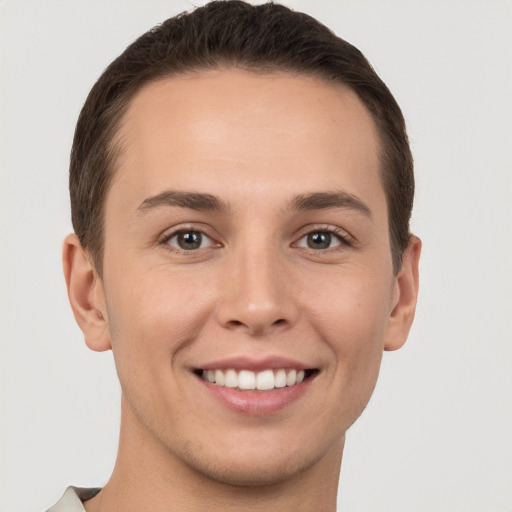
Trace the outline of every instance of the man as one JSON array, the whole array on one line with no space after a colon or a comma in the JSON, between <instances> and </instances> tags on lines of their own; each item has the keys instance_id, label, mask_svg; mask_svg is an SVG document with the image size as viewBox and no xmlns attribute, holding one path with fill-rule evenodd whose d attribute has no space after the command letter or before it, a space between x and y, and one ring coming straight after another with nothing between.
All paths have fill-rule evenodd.
<instances>
[{"instance_id":1,"label":"man","mask_svg":"<svg viewBox=\"0 0 512 512\"><path fill-rule=\"evenodd\" d=\"M167 21L142 36L108 67L91 91L77 123L70 168L70 187L74 233L66 238L62 257L71 307L91 350L113 350L122 390L121 430L118 457L111 479L102 489L69 489L52 511L269 510L334 511L345 433L365 407L375 386L383 350L397 350L406 340L416 307L420 241L408 232L414 186L411 157L403 117L393 97L360 52L308 16L274 4L256 6L234 1L213 3Z\"/></svg>"}]
</instances>

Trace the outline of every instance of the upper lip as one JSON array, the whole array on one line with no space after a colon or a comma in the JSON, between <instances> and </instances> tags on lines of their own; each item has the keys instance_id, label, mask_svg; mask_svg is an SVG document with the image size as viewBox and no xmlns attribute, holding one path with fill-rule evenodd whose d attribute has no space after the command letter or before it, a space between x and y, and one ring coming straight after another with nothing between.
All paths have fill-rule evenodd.
<instances>
[{"instance_id":1,"label":"upper lip","mask_svg":"<svg viewBox=\"0 0 512 512\"><path fill-rule=\"evenodd\" d=\"M261 358L256 358L245 356L239 356L213 361L202 365L197 369L206 370L225 370L230 369L258 371L262 371L268 369L276 369L287 368L299 370L305 370L315 368L310 365L306 365L296 360L290 358L278 356L273 356Z\"/></svg>"}]
</instances>

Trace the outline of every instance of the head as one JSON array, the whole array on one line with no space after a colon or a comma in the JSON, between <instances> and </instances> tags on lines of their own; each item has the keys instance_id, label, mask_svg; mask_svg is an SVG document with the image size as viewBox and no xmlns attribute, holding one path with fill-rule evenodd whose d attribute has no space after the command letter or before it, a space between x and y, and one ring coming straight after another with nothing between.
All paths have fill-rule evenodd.
<instances>
[{"instance_id":1,"label":"head","mask_svg":"<svg viewBox=\"0 0 512 512\"><path fill-rule=\"evenodd\" d=\"M399 348L405 341L415 312L419 243L408 231L413 189L412 164L403 119L396 102L360 52L309 17L272 4L254 7L243 2L218 2L169 20L142 36L109 66L92 90L78 121L71 162L71 190L75 231L65 243L64 263L71 304L90 349L113 351L123 392L122 446L129 444L132 470L140 447L163 467L178 467L232 485L267 485L321 469L330 479L342 453L345 432L366 407L378 375L383 350ZM237 389L259 385L258 390Z\"/></svg>"},{"instance_id":2,"label":"head","mask_svg":"<svg viewBox=\"0 0 512 512\"><path fill-rule=\"evenodd\" d=\"M140 37L109 65L91 90L77 123L70 164L70 189L73 227L83 247L90 251L97 270L101 276L104 238L104 214L105 198L115 173L117 158L122 149L118 136L121 122L134 96L148 83L193 71L204 71L230 67L246 70L258 74L267 74L277 71L313 77L327 83L343 85L353 91L369 111L377 128L380 144L380 177L387 199L390 245L395 275L399 270L403 253L410 239L409 223L413 206L414 188L413 162L402 113L392 94L360 51L311 17L276 4L254 6L242 1L210 3L203 7L167 20Z\"/></svg>"}]
</instances>

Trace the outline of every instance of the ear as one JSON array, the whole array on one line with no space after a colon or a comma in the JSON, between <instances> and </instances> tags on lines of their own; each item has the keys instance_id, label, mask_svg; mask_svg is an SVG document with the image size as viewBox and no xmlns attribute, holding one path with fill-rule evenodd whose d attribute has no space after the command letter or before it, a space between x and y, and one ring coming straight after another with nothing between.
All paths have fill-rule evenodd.
<instances>
[{"instance_id":1,"label":"ear","mask_svg":"<svg viewBox=\"0 0 512 512\"><path fill-rule=\"evenodd\" d=\"M421 240L415 236L411 236L408 246L404 252L402 260L402 267L395 279L393 294L392 309L388 322L386 335L384 349L390 351L401 348L404 344L407 338L414 318L418 293L419 283L419 262L421 250Z\"/></svg>"},{"instance_id":2,"label":"ear","mask_svg":"<svg viewBox=\"0 0 512 512\"><path fill-rule=\"evenodd\" d=\"M103 351L111 349L105 298L103 284L90 260L89 253L84 250L76 234L71 234L66 237L63 246L63 266L69 301L76 320L84 335L86 344L91 349L97 351Z\"/></svg>"}]
</instances>

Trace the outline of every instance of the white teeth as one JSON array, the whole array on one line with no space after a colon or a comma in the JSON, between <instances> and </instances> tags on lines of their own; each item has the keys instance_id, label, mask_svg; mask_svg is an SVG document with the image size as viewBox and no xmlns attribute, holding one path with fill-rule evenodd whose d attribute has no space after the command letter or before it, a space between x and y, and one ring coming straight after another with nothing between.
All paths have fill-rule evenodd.
<instances>
[{"instance_id":1,"label":"white teeth","mask_svg":"<svg viewBox=\"0 0 512 512\"><path fill-rule=\"evenodd\" d=\"M274 388L274 375L273 371L269 369L258 373L256 379L256 388L259 390L269 390Z\"/></svg>"},{"instance_id":2,"label":"white teeth","mask_svg":"<svg viewBox=\"0 0 512 512\"><path fill-rule=\"evenodd\" d=\"M256 389L256 380L255 373L251 371L245 370L241 370L238 376L239 384L239 388L242 389L248 390L252 389Z\"/></svg>"},{"instance_id":3,"label":"white teeth","mask_svg":"<svg viewBox=\"0 0 512 512\"><path fill-rule=\"evenodd\" d=\"M224 386L231 388L234 388L238 387L238 375L235 370L231 369L226 371L224 379Z\"/></svg>"},{"instance_id":4,"label":"white teeth","mask_svg":"<svg viewBox=\"0 0 512 512\"><path fill-rule=\"evenodd\" d=\"M286 371L283 369L281 369L276 372L274 380L274 386L277 388L282 388L286 386L287 377L286 375Z\"/></svg>"},{"instance_id":5,"label":"white teeth","mask_svg":"<svg viewBox=\"0 0 512 512\"><path fill-rule=\"evenodd\" d=\"M215 370L215 382L217 385L224 386L224 373L221 371L223 370Z\"/></svg>"},{"instance_id":6,"label":"white teeth","mask_svg":"<svg viewBox=\"0 0 512 512\"><path fill-rule=\"evenodd\" d=\"M292 370L287 374L287 378L286 382L287 386L292 386L296 384L296 370Z\"/></svg>"},{"instance_id":7,"label":"white teeth","mask_svg":"<svg viewBox=\"0 0 512 512\"><path fill-rule=\"evenodd\" d=\"M271 390L275 388L281 388L293 386L302 382L305 377L305 370L298 371L294 369L290 370L281 369L275 370L269 369L256 373L249 370L243 370L237 371L233 369L223 370L218 369L216 370L204 370L202 373L203 380L222 386L230 388L238 388L242 390Z\"/></svg>"}]
</instances>

